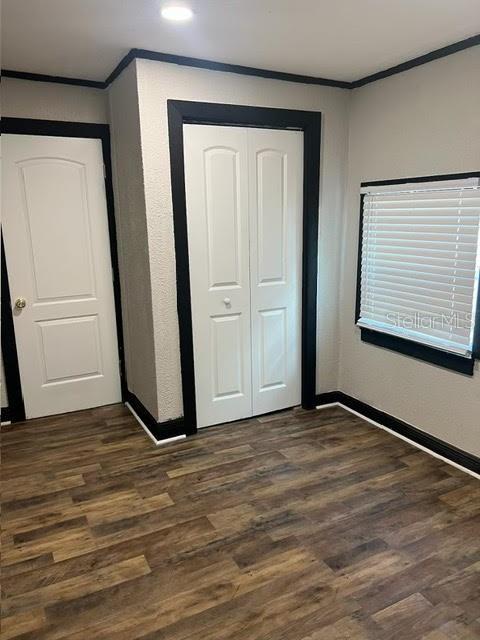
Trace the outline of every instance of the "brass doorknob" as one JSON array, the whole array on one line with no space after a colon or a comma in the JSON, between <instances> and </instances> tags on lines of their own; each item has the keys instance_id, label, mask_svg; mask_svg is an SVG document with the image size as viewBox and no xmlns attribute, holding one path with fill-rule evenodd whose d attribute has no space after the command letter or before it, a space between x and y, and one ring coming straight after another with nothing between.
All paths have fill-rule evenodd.
<instances>
[{"instance_id":1,"label":"brass doorknob","mask_svg":"<svg viewBox=\"0 0 480 640\"><path fill-rule=\"evenodd\" d=\"M26 305L26 300L23 298L17 298L15 301L15 307L18 309L23 309Z\"/></svg>"}]
</instances>

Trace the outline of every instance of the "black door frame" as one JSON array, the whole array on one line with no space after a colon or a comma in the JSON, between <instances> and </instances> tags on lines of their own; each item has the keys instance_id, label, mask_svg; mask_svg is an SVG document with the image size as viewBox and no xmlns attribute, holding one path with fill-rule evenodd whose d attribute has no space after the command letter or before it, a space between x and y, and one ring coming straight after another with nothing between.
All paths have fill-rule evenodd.
<instances>
[{"instance_id":1,"label":"black door frame","mask_svg":"<svg viewBox=\"0 0 480 640\"><path fill-rule=\"evenodd\" d=\"M1 118L1 134L52 136L97 139L101 140L104 168L106 201L112 270L120 374L122 401L126 399L126 384L120 286L114 205L109 125L105 124L72 122L17 118ZM25 411L19 369L8 280L8 271L2 240L2 257L1 266L2 288L1 296L2 312L2 325L1 340L5 374L5 381L9 402L7 418L13 422L25 420Z\"/></svg>"},{"instance_id":2,"label":"black door frame","mask_svg":"<svg viewBox=\"0 0 480 640\"><path fill-rule=\"evenodd\" d=\"M204 124L299 130L304 132L303 236L302 273L302 369L301 396L302 408L313 409L316 405L316 345L317 311L318 239L321 131L321 113L319 112L174 100L167 100L175 249L177 282L177 304L180 338L180 351L185 430L188 435L197 432L192 324L185 184L183 130L183 124Z\"/></svg>"}]
</instances>

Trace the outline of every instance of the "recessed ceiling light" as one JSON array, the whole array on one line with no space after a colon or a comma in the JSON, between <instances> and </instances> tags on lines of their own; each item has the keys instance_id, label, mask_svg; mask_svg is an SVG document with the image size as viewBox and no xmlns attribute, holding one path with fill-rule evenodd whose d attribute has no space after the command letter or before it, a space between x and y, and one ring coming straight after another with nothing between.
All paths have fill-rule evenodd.
<instances>
[{"instance_id":1,"label":"recessed ceiling light","mask_svg":"<svg viewBox=\"0 0 480 640\"><path fill-rule=\"evenodd\" d=\"M175 21L185 21L191 19L193 16L193 11L189 8L185 6L180 6L170 5L162 8L161 13L162 17L168 20Z\"/></svg>"}]
</instances>

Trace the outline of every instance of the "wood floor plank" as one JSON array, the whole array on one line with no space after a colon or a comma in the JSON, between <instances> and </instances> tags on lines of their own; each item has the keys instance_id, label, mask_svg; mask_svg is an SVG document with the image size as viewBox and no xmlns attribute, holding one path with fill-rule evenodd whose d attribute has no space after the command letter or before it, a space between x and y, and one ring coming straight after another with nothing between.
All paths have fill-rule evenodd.
<instances>
[{"instance_id":1,"label":"wood floor plank","mask_svg":"<svg viewBox=\"0 0 480 640\"><path fill-rule=\"evenodd\" d=\"M101 591L109 587L149 574L150 568L144 556L139 556L111 565L99 568L78 576L40 587L32 591L28 591L19 595L5 598L3 602L3 611L6 615L38 606L60 606L64 610L64 603L94 592Z\"/></svg>"},{"instance_id":2,"label":"wood floor plank","mask_svg":"<svg viewBox=\"0 0 480 640\"><path fill-rule=\"evenodd\" d=\"M2 640L9 640L16 637L39 630L46 624L46 620L44 610L41 608L32 608L26 611L9 616L3 616L1 623L1 636Z\"/></svg>"},{"instance_id":3,"label":"wood floor plank","mask_svg":"<svg viewBox=\"0 0 480 640\"><path fill-rule=\"evenodd\" d=\"M472 640L480 637L480 486L477 480L337 407L308 412L298 409L204 430L187 440L155 448L123 405L116 405L16 424L2 429L2 640L402 640Z\"/></svg>"}]
</instances>

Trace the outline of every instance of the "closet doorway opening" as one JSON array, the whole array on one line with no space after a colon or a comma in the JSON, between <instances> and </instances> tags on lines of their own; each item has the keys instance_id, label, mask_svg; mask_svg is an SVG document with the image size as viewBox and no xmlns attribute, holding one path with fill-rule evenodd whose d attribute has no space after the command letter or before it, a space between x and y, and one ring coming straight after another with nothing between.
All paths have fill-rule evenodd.
<instances>
[{"instance_id":1,"label":"closet doorway opening","mask_svg":"<svg viewBox=\"0 0 480 640\"><path fill-rule=\"evenodd\" d=\"M319 177L321 113L313 112L180 101L171 100L168 104L171 170L177 276L177 305L179 319L184 416L188 434L196 432L197 428L257 415L300 404L307 409L315 408Z\"/></svg>"}]
</instances>

